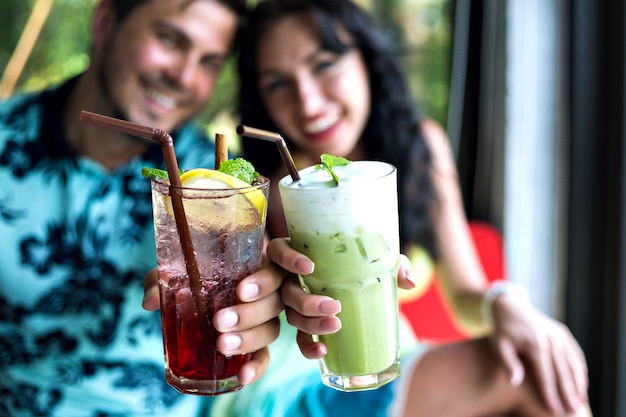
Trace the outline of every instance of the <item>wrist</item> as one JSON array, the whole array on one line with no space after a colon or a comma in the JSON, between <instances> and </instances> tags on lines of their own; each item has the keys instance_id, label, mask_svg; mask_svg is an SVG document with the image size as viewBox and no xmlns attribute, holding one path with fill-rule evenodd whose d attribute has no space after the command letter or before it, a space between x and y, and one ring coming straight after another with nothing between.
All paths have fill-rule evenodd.
<instances>
[{"instance_id":1,"label":"wrist","mask_svg":"<svg viewBox=\"0 0 626 417\"><path fill-rule=\"evenodd\" d=\"M496 299L502 295L506 295L519 302L529 302L529 296L527 290L521 285L512 281L502 280L496 280L490 283L481 301L481 316L484 323L491 325L493 324L493 305Z\"/></svg>"}]
</instances>

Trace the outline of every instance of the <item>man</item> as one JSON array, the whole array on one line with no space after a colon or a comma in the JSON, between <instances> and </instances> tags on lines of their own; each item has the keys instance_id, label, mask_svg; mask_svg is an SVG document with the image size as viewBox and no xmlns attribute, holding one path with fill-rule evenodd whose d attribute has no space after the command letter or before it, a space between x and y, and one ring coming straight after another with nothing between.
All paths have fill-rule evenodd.
<instances>
[{"instance_id":1,"label":"man","mask_svg":"<svg viewBox=\"0 0 626 417\"><path fill-rule=\"evenodd\" d=\"M143 275L156 265L148 181L140 176L142 166L164 166L160 148L143 140L79 123L82 109L169 131L175 139L180 168L211 167L214 148L189 122L208 101L233 43L244 1L200 0L101 0L93 13L91 63L84 73L55 88L35 94L17 96L0 105L0 249L3 259L0 265L0 416L196 416L204 405L201 397L180 395L165 383L159 317L142 309ZM277 291L285 273L265 261L263 270L247 278L237 289L243 303L216 317L217 325L223 332L217 344L224 354L254 352L252 361L238 374L245 385L254 382L263 374L269 360L267 345L278 336L278 313L284 308Z\"/></svg>"}]
</instances>

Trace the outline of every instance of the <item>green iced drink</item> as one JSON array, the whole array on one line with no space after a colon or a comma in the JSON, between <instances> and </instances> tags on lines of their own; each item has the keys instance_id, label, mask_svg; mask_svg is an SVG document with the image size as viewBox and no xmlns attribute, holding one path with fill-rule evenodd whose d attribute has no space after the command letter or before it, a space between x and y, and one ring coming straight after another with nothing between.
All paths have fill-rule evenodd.
<instances>
[{"instance_id":1,"label":"green iced drink","mask_svg":"<svg viewBox=\"0 0 626 417\"><path fill-rule=\"evenodd\" d=\"M325 384L344 391L351 391L378 388L399 376L397 277L399 257L399 240L396 171L393 166L382 162L358 161L333 169L340 181L336 183L326 171L310 167L300 171L301 180L296 183L289 176L280 180L279 187L293 248L313 259L315 272L299 278L304 289L312 293L329 296L342 302L342 311L338 316L342 322L342 329L335 334L318 336L328 349L328 353L320 362L322 379Z\"/></svg>"}]
</instances>

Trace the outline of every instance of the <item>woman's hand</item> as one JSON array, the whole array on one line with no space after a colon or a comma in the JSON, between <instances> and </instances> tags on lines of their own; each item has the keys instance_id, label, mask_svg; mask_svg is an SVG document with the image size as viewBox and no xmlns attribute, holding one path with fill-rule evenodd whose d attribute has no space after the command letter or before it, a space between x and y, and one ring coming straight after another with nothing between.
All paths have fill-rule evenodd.
<instances>
[{"instance_id":1,"label":"woman's hand","mask_svg":"<svg viewBox=\"0 0 626 417\"><path fill-rule=\"evenodd\" d=\"M307 294L300 286L297 275L291 275L284 281L281 291L281 295L286 308L286 316L289 323L298 329L297 342L303 355L310 359L317 359L323 357L327 352L324 344L320 342L313 342L311 334L333 334L341 328L341 322L335 315L341 311L341 306L338 301L326 296ZM267 248L267 253L271 260L294 274L311 274L314 269L314 264L309 258L291 248L289 239L283 238L272 239Z\"/></svg>"},{"instance_id":2,"label":"woman's hand","mask_svg":"<svg viewBox=\"0 0 626 417\"><path fill-rule=\"evenodd\" d=\"M239 380L244 385L257 381L264 373L269 362L269 352L267 346L277 338L279 333L279 321L278 316L284 307L279 293L279 289L288 272L272 263L264 254L262 269L245 278L237 287L237 295L242 303L219 310L214 317L214 324L217 330L222 333L217 340L217 349L225 355L241 354L253 352L251 360L243 365L239 373ZM158 286L158 273L156 268L148 272L144 278L144 298L142 305L147 310L156 310L160 306Z\"/></svg>"},{"instance_id":3,"label":"woman's hand","mask_svg":"<svg viewBox=\"0 0 626 417\"><path fill-rule=\"evenodd\" d=\"M318 359L324 356L327 352L326 346L322 343L313 341L311 334L320 335L336 333L341 327L341 322L335 315L341 311L341 302L326 296L308 294L302 289L297 277L294 275L287 278L283 284L281 293L286 309L287 322L298 329L297 341L302 354L309 359ZM304 255L291 248L288 239L273 239L267 249L268 256L275 262L294 274L311 274L314 269L314 264ZM398 277L398 285L402 288L409 289L415 286L413 282L410 262L407 257L401 254L400 267Z\"/></svg>"},{"instance_id":4,"label":"woman's hand","mask_svg":"<svg viewBox=\"0 0 626 417\"><path fill-rule=\"evenodd\" d=\"M503 293L493 301L494 332L491 339L495 351L510 374L511 382L515 385L521 384L525 377L524 363L536 378L542 398L550 409L556 412L563 410L575 411L581 403L587 403L588 376L586 361L583 351L567 327L563 324L543 314L525 300L519 300Z\"/></svg>"}]
</instances>

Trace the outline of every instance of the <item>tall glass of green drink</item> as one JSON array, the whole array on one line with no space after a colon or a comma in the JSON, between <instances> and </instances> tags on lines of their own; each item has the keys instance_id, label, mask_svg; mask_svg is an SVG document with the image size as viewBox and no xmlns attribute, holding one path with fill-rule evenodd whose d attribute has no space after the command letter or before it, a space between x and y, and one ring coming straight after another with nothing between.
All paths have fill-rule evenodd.
<instances>
[{"instance_id":1,"label":"tall glass of green drink","mask_svg":"<svg viewBox=\"0 0 626 417\"><path fill-rule=\"evenodd\" d=\"M300 277L301 284L306 291L315 294L327 295L342 302L342 311L338 314L343 326L336 334L318 336L319 340L326 344L329 353L320 361L321 376L324 384L342 391L357 391L377 388L397 378L400 372L398 323L397 278L399 263L399 237L396 168L388 163L369 161L355 161L333 169L339 181L334 180L330 173L313 166L299 171L300 181L294 181L289 175L280 180L279 187L292 245L295 249L308 256L315 264L315 270L312 274Z\"/></svg>"}]
</instances>

